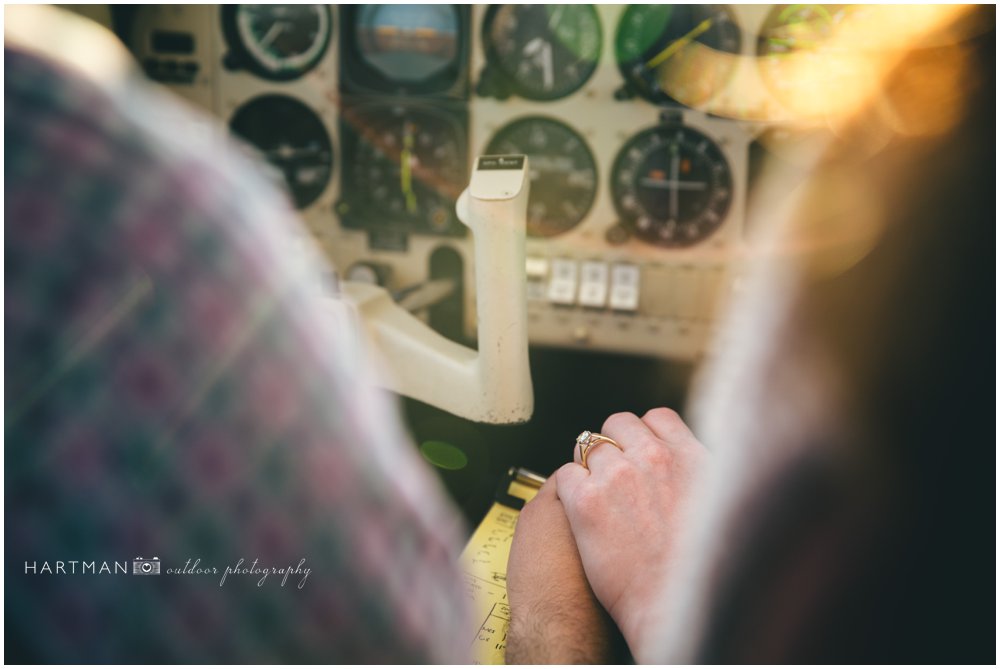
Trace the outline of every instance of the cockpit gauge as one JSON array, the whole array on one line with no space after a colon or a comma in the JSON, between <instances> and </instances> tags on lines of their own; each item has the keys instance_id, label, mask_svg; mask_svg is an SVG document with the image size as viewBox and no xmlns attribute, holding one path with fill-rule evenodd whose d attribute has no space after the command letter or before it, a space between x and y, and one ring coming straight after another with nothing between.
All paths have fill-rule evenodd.
<instances>
[{"instance_id":1,"label":"cockpit gauge","mask_svg":"<svg viewBox=\"0 0 1000 669\"><path fill-rule=\"evenodd\" d=\"M237 110L230 122L231 131L254 145L268 162L283 175L296 207L302 210L315 202L325 189L334 171L334 156L332 142L322 121L309 107L295 99L283 95L271 94L252 99Z\"/></svg>"},{"instance_id":2,"label":"cockpit gauge","mask_svg":"<svg viewBox=\"0 0 1000 669\"><path fill-rule=\"evenodd\" d=\"M464 127L444 110L418 105L362 106L344 109L341 126L349 129L345 134L345 144L350 141L350 154L344 161L350 161L344 175L344 198L339 206L343 224L347 227L369 227L427 234L462 235L465 230L455 214L455 203L466 182L467 153Z\"/></svg>"},{"instance_id":3,"label":"cockpit gauge","mask_svg":"<svg viewBox=\"0 0 1000 669\"><path fill-rule=\"evenodd\" d=\"M656 104L681 103L691 107L703 103L719 90L733 73L741 47L741 31L730 9L724 5L698 5L661 4L659 5L629 5L620 18L615 37L615 50L618 66L627 83L615 96L624 99L637 94Z\"/></svg>"},{"instance_id":4,"label":"cockpit gauge","mask_svg":"<svg viewBox=\"0 0 1000 669\"><path fill-rule=\"evenodd\" d=\"M758 55L785 54L800 50L814 49L830 38L836 28L846 15L848 5L797 4L795 5L781 5L774 7L765 20L758 37Z\"/></svg>"},{"instance_id":5,"label":"cockpit gauge","mask_svg":"<svg viewBox=\"0 0 1000 669\"><path fill-rule=\"evenodd\" d=\"M595 71L601 53L602 35L599 17L593 5L493 5L487 12L483 25L483 39L488 65L480 83L479 92L504 97L512 93L531 100L550 101L565 97L582 87Z\"/></svg>"},{"instance_id":6,"label":"cockpit gauge","mask_svg":"<svg viewBox=\"0 0 1000 669\"><path fill-rule=\"evenodd\" d=\"M389 81L404 85L427 81L453 66L458 54L459 14L453 5L422 4L418 5L376 4L357 6L354 22L354 32L359 54L364 63Z\"/></svg>"},{"instance_id":7,"label":"cockpit gauge","mask_svg":"<svg viewBox=\"0 0 1000 669\"><path fill-rule=\"evenodd\" d=\"M318 63L328 47L333 31L333 17L328 5L229 5L222 8L223 31L230 50L223 62L232 69L244 68L263 78L274 80L291 80L303 75Z\"/></svg>"},{"instance_id":8,"label":"cockpit gauge","mask_svg":"<svg viewBox=\"0 0 1000 669\"><path fill-rule=\"evenodd\" d=\"M567 125L550 118L535 116L516 120L500 129L491 140L486 150L487 154L525 154L529 156L531 187L528 206L528 235L538 237L548 237L568 231L580 223L590 210L596 196L598 179L596 162L584 138Z\"/></svg>"},{"instance_id":9,"label":"cockpit gauge","mask_svg":"<svg viewBox=\"0 0 1000 669\"><path fill-rule=\"evenodd\" d=\"M824 90L831 85L830 79L836 76L836 72L830 72L828 55L821 53L821 48L833 36L835 31L851 10L849 5L798 4L794 5L777 5L767 16L757 38L758 63L762 77L773 93L783 101L796 106L797 96L803 96L807 99L816 94L808 89L814 85ZM792 76L800 72L810 73L811 81L803 81L801 76Z\"/></svg>"},{"instance_id":10,"label":"cockpit gauge","mask_svg":"<svg viewBox=\"0 0 1000 669\"><path fill-rule=\"evenodd\" d=\"M370 4L366 5L342 5L339 10L341 25L340 92L347 95L429 96L465 100L468 93L469 24L472 10L467 6L448 4Z\"/></svg>"},{"instance_id":11,"label":"cockpit gauge","mask_svg":"<svg viewBox=\"0 0 1000 669\"><path fill-rule=\"evenodd\" d=\"M641 240L655 245L667 247L687 247L703 241L715 232L724 222L732 200L733 184L728 162L717 144L701 132L682 125L664 125L642 131L627 142L617 155L612 172L612 191L615 207L624 224Z\"/></svg>"}]
</instances>

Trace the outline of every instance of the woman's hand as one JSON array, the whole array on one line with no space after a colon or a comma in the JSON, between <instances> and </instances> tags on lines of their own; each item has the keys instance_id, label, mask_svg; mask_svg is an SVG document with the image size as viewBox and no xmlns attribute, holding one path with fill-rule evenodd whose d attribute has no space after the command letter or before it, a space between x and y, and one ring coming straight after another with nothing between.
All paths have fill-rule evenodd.
<instances>
[{"instance_id":1,"label":"woman's hand","mask_svg":"<svg viewBox=\"0 0 1000 669\"><path fill-rule=\"evenodd\" d=\"M597 601L588 584L565 512L555 493L555 481L550 478L532 501L525 506L518 520L509 558L507 587L512 619L508 632L506 658L507 664L602 664L609 663L613 626L606 613Z\"/></svg>"},{"instance_id":2,"label":"woman's hand","mask_svg":"<svg viewBox=\"0 0 1000 669\"><path fill-rule=\"evenodd\" d=\"M595 595L615 620L637 660L642 661L642 647L656 623L647 616L652 603L662 595L662 587L675 559L675 544L689 521L692 494L708 462L708 453L674 411L661 408L648 411L641 420L631 412L614 414L606 420L601 432L620 444L621 450L608 443L597 444L588 451L587 462L589 470L581 466L579 447L575 448L573 463L566 464L556 472L557 492L564 505L587 577Z\"/></svg>"}]
</instances>

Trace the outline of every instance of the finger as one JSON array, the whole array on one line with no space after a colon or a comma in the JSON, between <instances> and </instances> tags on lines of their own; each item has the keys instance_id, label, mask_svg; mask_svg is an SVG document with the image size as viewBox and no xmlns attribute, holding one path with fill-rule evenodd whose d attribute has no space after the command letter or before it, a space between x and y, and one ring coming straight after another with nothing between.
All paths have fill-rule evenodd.
<instances>
[{"instance_id":1,"label":"finger","mask_svg":"<svg viewBox=\"0 0 1000 669\"><path fill-rule=\"evenodd\" d=\"M615 445L606 441L599 441L588 448L587 453L587 468L593 473L606 471L610 460L622 458L623 454Z\"/></svg>"},{"instance_id":2,"label":"finger","mask_svg":"<svg viewBox=\"0 0 1000 669\"><path fill-rule=\"evenodd\" d=\"M564 500L569 500L574 498L580 485L585 484L589 473L586 469L575 463L567 463L558 469L549 480L554 480L556 484L555 487L557 498Z\"/></svg>"},{"instance_id":3,"label":"finger","mask_svg":"<svg viewBox=\"0 0 1000 669\"><path fill-rule=\"evenodd\" d=\"M693 438L693 434L676 411L664 407L649 410L642 418L642 422L661 440L668 444L677 442L683 439Z\"/></svg>"},{"instance_id":4,"label":"finger","mask_svg":"<svg viewBox=\"0 0 1000 669\"><path fill-rule=\"evenodd\" d=\"M634 414L627 412L612 414L604 423L601 434L611 437L621 446L623 452L628 452L630 448L647 442L655 436L648 425L641 420ZM588 463L595 453L591 451L588 455Z\"/></svg>"},{"instance_id":5,"label":"finger","mask_svg":"<svg viewBox=\"0 0 1000 669\"><path fill-rule=\"evenodd\" d=\"M578 464L582 464L582 451L583 445L579 442L579 435L574 443L573 450L573 462ZM587 432L590 433L589 429Z\"/></svg>"},{"instance_id":6,"label":"finger","mask_svg":"<svg viewBox=\"0 0 1000 669\"><path fill-rule=\"evenodd\" d=\"M557 485L557 494L565 511L566 517L574 537L585 536L588 526L593 524L593 515L596 511L592 503L588 503L587 499L594 500L594 483L592 473L574 463L568 463L556 471L554 475Z\"/></svg>"},{"instance_id":7,"label":"finger","mask_svg":"<svg viewBox=\"0 0 1000 669\"><path fill-rule=\"evenodd\" d=\"M550 476L538 490L531 500L526 501L522 509L522 515L527 514L532 514L546 505L558 503L556 495L556 487L555 482Z\"/></svg>"},{"instance_id":8,"label":"finger","mask_svg":"<svg viewBox=\"0 0 1000 669\"><path fill-rule=\"evenodd\" d=\"M536 500L543 501L556 499L556 483L553 477L548 477L533 498L527 504L534 502Z\"/></svg>"},{"instance_id":9,"label":"finger","mask_svg":"<svg viewBox=\"0 0 1000 669\"><path fill-rule=\"evenodd\" d=\"M518 524L518 528L527 525L541 528L545 532L550 534L564 528L568 529L568 522L565 518L565 512L562 504L556 495L556 482L551 476L538 491L534 497L523 506Z\"/></svg>"}]
</instances>

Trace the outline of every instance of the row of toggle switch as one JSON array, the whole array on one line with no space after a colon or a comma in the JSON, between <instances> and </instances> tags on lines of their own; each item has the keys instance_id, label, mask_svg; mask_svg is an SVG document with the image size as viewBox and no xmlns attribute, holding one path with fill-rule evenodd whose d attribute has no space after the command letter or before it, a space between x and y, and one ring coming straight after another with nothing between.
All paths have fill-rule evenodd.
<instances>
[{"instance_id":1,"label":"row of toggle switch","mask_svg":"<svg viewBox=\"0 0 1000 669\"><path fill-rule=\"evenodd\" d=\"M599 261L579 261L562 258L549 259L538 257L527 257L528 299L547 301L553 304L565 306L579 306L597 309L609 308L616 311L635 312L639 307L640 270L637 265L626 263L610 263Z\"/></svg>"}]
</instances>

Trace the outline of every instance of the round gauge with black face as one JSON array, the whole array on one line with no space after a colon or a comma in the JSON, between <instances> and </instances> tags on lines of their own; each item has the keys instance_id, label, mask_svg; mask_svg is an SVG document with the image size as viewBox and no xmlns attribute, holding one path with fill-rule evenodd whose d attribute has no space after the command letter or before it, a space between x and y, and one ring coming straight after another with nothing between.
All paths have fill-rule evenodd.
<instances>
[{"instance_id":1,"label":"round gauge with black face","mask_svg":"<svg viewBox=\"0 0 1000 669\"><path fill-rule=\"evenodd\" d=\"M266 95L255 98L238 109L230 122L232 132L254 145L268 162L282 174L296 207L302 209L309 206L322 194L332 175L334 164L333 145L323 122L310 108L295 99L282 95Z\"/></svg>"},{"instance_id":2,"label":"round gauge with black face","mask_svg":"<svg viewBox=\"0 0 1000 669\"><path fill-rule=\"evenodd\" d=\"M483 27L483 39L488 62L498 70L506 85L516 94L528 99L543 101L559 99L572 93L584 85L595 71L600 56L602 39L599 17L593 5L565 5L504 5L492 6L485 17Z\"/></svg>"},{"instance_id":3,"label":"round gauge with black face","mask_svg":"<svg viewBox=\"0 0 1000 669\"><path fill-rule=\"evenodd\" d=\"M264 78L275 80L290 80L300 76L315 66L326 52L333 30L333 21L330 8L325 5L232 5L223 8L223 29L231 51L225 63L233 67L244 67Z\"/></svg>"},{"instance_id":4,"label":"round gauge with black face","mask_svg":"<svg viewBox=\"0 0 1000 669\"><path fill-rule=\"evenodd\" d=\"M358 6L354 26L356 44L362 60L388 81L400 84L411 84L423 82L441 74L455 63L458 53L460 19L456 6L431 4L415 5L380 4Z\"/></svg>"},{"instance_id":5,"label":"round gauge with black face","mask_svg":"<svg viewBox=\"0 0 1000 669\"><path fill-rule=\"evenodd\" d=\"M531 188L529 196L527 230L530 236L547 237L566 232L580 223L589 211L595 199L597 188L597 169L595 160L585 140L573 129L558 121L544 117L529 117L516 120L499 130L491 140L486 150L486 154L526 154L529 158Z\"/></svg>"},{"instance_id":6,"label":"round gauge with black face","mask_svg":"<svg viewBox=\"0 0 1000 669\"><path fill-rule=\"evenodd\" d=\"M345 193L345 198L376 221L415 232L434 234L461 234L464 230L455 213L455 203L466 182L466 157L464 131L453 119L428 107L395 106L358 109L349 116L360 136L352 157L350 193Z\"/></svg>"},{"instance_id":7,"label":"round gauge with black face","mask_svg":"<svg viewBox=\"0 0 1000 669\"><path fill-rule=\"evenodd\" d=\"M619 68L626 81L626 89L658 104L679 102L689 106L701 104L722 88L734 71L741 45L741 31L730 9L724 5L661 5L629 5L620 18L615 37L615 51Z\"/></svg>"},{"instance_id":8,"label":"round gauge with black face","mask_svg":"<svg viewBox=\"0 0 1000 669\"><path fill-rule=\"evenodd\" d=\"M636 135L623 146L615 160L612 176L612 190L615 207L623 222L643 241L664 247L686 247L703 241L718 229L727 215L732 199L732 178L728 163L718 145L702 133L685 126L676 125L651 128Z\"/></svg>"}]
</instances>

